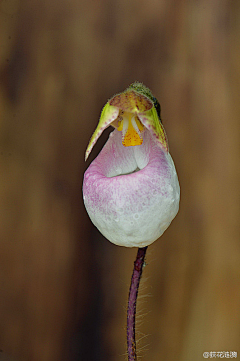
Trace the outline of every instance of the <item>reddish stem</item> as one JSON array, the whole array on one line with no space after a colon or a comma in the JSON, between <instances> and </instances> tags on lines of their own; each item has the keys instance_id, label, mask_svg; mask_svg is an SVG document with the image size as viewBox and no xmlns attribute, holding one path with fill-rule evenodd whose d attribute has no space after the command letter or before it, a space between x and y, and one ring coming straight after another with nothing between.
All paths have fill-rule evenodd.
<instances>
[{"instance_id":1,"label":"reddish stem","mask_svg":"<svg viewBox=\"0 0 240 361\"><path fill-rule=\"evenodd\" d=\"M134 267L131 282L129 293L128 303L127 320L127 339L128 357L128 361L133 361L137 360L136 348L135 331L135 325L136 307L138 291L144 263L147 247L139 248L136 259L134 263Z\"/></svg>"}]
</instances>

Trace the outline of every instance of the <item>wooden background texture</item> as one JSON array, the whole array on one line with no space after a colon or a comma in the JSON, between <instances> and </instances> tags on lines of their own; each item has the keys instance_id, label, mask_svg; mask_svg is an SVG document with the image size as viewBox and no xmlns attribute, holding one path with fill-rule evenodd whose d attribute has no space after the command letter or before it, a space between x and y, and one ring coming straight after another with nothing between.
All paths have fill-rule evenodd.
<instances>
[{"instance_id":1,"label":"wooden background texture","mask_svg":"<svg viewBox=\"0 0 240 361\"><path fill-rule=\"evenodd\" d=\"M100 150L108 136L109 130L105 131L88 161L84 163L84 153L89 139L96 126L102 107L112 95L123 90L136 79L150 88L161 104L163 122L169 139L170 151L175 162L181 187L180 212L169 228L159 240L149 247L138 307L138 339L145 335L139 343L139 354L143 360L168 361L202 361L204 351L237 351L240 358L240 215L239 198L240 174L239 167L240 121L240 2L225 0L137 0L0 0L0 340L0 360L28 361L126 361L126 342L125 337L127 296L133 264L137 250L118 247L103 238L91 223L84 208L81 189L84 171Z\"/></svg>"}]
</instances>

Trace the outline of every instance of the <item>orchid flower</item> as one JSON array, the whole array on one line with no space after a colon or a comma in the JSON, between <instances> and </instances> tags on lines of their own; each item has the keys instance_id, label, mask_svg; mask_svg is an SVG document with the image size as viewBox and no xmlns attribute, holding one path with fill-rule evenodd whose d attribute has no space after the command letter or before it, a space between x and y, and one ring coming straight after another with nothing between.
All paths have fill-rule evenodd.
<instances>
[{"instance_id":1,"label":"orchid flower","mask_svg":"<svg viewBox=\"0 0 240 361\"><path fill-rule=\"evenodd\" d=\"M86 159L103 131L110 125L115 128L101 151L85 172L83 184L83 196L86 209L92 222L106 238L114 244L129 247L144 247L149 245L159 238L168 227L176 215L179 209L180 189L174 164L168 149L167 137L160 118L160 106L157 100L143 84L135 82L123 92L116 95L107 102L102 111L99 123L90 141L86 151Z\"/></svg>"}]
</instances>

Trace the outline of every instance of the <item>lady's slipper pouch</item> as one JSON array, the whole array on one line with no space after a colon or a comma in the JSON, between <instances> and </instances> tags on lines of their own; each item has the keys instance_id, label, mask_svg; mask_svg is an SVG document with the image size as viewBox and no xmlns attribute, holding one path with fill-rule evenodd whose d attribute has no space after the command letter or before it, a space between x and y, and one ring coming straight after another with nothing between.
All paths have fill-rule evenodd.
<instances>
[{"instance_id":1,"label":"lady's slipper pouch","mask_svg":"<svg viewBox=\"0 0 240 361\"><path fill-rule=\"evenodd\" d=\"M89 143L86 153L86 159L92 148L105 128L111 125L116 128L110 135L108 140L99 154L85 172L83 184L83 196L86 209L92 222L107 239L115 244L128 247L145 247L158 239L167 228L176 215L179 209L180 189L177 175L173 161L169 152L166 135L160 119L160 105L145 86L136 82L123 92L110 99L102 111L99 123Z\"/></svg>"}]
</instances>

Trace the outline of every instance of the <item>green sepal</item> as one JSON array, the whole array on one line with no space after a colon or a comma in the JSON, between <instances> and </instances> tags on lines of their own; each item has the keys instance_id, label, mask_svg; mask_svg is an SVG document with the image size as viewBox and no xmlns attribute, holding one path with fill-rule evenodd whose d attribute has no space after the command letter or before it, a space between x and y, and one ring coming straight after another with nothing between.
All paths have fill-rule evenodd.
<instances>
[{"instance_id":1,"label":"green sepal","mask_svg":"<svg viewBox=\"0 0 240 361\"><path fill-rule=\"evenodd\" d=\"M158 101L152 94L150 90L141 83L135 82L128 87L125 91L114 96L109 100L102 110L98 125L91 138L85 154L85 159L86 161L93 147L102 133L109 125L116 126L115 121L118 117L120 111L130 112L136 115L142 123L150 132L153 136L157 144L166 152L168 152L168 143L166 133L162 124L160 114L161 109Z\"/></svg>"},{"instance_id":2,"label":"green sepal","mask_svg":"<svg viewBox=\"0 0 240 361\"><path fill-rule=\"evenodd\" d=\"M85 159L86 161L93 147L104 130L117 118L119 113L119 109L118 108L107 103L103 108L101 114L100 119L98 125L91 138L88 145L85 155Z\"/></svg>"},{"instance_id":3,"label":"green sepal","mask_svg":"<svg viewBox=\"0 0 240 361\"><path fill-rule=\"evenodd\" d=\"M166 133L162 124L160 121L157 111L155 107L152 107L151 109L139 114L138 113L138 117L142 123L150 132L154 137L157 143L160 147L162 147L165 152L168 152L168 143Z\"/></svg>"}]
</instances>

